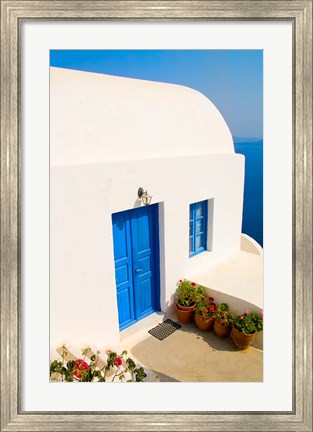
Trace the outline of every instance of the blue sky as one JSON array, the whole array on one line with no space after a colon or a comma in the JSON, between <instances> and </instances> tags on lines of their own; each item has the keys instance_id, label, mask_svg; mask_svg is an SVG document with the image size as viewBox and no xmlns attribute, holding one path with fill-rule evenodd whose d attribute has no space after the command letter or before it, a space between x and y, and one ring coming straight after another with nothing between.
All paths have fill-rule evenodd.
<instances>
[{"instance_id":1,"label":"blue sky","mask_svg":"<svg viewBox=\"0 0 313 432\"><path fill-rule=\"evenodd\" d=\"M53 66L134 78L178 84L184 85L195 89L206 95L219 109L227 123L234 137L248 137L263 138L263 52L259 50L50 50L50 64Z\"/></svg>"}]
</instances>

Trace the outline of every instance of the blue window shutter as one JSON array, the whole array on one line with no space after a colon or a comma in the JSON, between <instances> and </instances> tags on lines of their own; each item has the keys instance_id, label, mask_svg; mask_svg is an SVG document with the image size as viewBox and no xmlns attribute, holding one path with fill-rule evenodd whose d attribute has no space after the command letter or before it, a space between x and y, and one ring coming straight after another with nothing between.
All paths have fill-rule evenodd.
<instances>
[{"instance_id":1,"label":"blue window shutter","mask_svg":"<svg viewBox=\"0 0 313 432\"><path fill-rule=\"evenodd\" d=\"M189 257L191 257L205 251L207 248L207 236L208 214L208 204L207 200L199 202L190 205L190 210L189 233Z\"/></svg>"}]
</instances>

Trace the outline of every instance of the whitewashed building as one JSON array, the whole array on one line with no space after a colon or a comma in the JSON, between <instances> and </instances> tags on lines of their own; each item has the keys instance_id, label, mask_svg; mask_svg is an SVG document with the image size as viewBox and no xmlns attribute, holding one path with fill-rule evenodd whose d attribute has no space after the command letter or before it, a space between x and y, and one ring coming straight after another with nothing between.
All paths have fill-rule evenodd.
<instances>
[{"instance_id":1,"label":"whitewashed building","mask_svg":"<svg viewBox=\"0 0 313 432\"><path fill-rule=\"evenodd\" d=\"M164 311L173 303L177 280L185 277L206 284L206 276L239 252L243 241L246 245L246 251L259 248L249 239L241 236L244 176L244 156L235 153L231 133L217 108L203 95L192 89L181 86L57 68L51 68L50 89L51 100L50 147L50 226L51 320L50 325L51 347L56 348L65 342L72 347L90 346L116 349L120 343L120 332L156 311ZM138 195L140 187L152 197L151 204L146 206ZM252 294L251 304L262 307ZM239 296L230 289L227 294L229 298Z\"/></svg>"}]
</instances>

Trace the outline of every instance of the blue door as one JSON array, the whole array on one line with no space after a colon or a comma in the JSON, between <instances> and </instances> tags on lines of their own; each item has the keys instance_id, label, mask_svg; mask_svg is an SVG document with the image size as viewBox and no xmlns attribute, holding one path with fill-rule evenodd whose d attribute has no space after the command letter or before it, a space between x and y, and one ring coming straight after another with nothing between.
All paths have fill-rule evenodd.
<instances>
[{"instance_id":1,"label":"blue door","mask_svg":"<svg viewBox=\"0 0 313 432\"><path fill-rule=\"evenodd\" d=\"M120 330L124 329L139 320L159 309L159 253L158 230L158 205L157 204L112 214L115 271Z\"/></svg>"}]
</instances>

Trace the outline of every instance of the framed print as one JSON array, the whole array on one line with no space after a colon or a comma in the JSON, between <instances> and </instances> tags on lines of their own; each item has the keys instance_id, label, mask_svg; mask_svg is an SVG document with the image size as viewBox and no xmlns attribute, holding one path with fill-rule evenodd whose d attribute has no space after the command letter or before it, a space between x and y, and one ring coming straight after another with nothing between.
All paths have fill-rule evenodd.
<instances>
[{"instance_id":1,"label":"framed print","mask_svg":"<svg viewBox=\"0 0 313 432\"><path fill-rule=\"evenodd\" d=\"M1 430L165 430L312 430L312 51L312 1L200 1L48 1L4 1L1 7ZM172 182L156 182L151 175L161 169L156 160L163 156L158 131L164 128L172 145L164 145L165 153L179 151L187 157L194 130L206 131L196 93L162 83L149 84L145 75L117 78L127 73L107 70L102 77L86 67L86 55L110 54L107 64L123 67L128 63L145 73L148 67L171 73L171 62L176 55L184 72L189 67L200 82L210 76L209 69L218 68L203 57L196 64L195 55L206 56L214 51L234 55L247 51L261 57L264 142L264 362L258 379L234 380L177 379L138 383L49 383L49 357L54 360L50 342L55 339L54 350L63 343L76 354L72 335L80 331L79 344L97 344L97 336L104 332L112 346L115 341L103 326L103 304L107 302L112 329L125 331L129 325L125 303L117 303L118 288L118 253L123 247L119 233L125 228L125 240L133 256L141 257L140 242L149 238L150 274L165 263L166 272L155 272L154 280L160 279L160 294L154 304L139 308L134 287L130 318L132 326L169 299L161 286L166 277L171 285L178 275L179 261L202 260L224 227L230 243L235 236L220 205L227 196L234 212L243 189L232 180L219 197L218 192L196 193L206 166L218 177L227 164L230 178L241 164L226 162L232 155L216 155L214 164L205 164L200 137L197 143L202 160L191 184L180 173L191 164L178 168L168 159L161 168L171 174ZM97 151L101 151L104 124L112 142L119 142L110 151L112 165L99 166L95 149L88 151L88 116L93 119L99 137ZM102 271L93 250L100 250L98 239L107 244L106 256L113 262L102 273L115 290L109 299L97 291L93 272ZM86 251L80 255L86 222L96 207L106 224L105 232L98 236L94 218L85 243ZM126 145L121 152L127 160L117 162L115 153L128 140L121 126L135 136L142 160L136 164L131 157L137 150ZM228 82L228 74L223 82L226 104L231 105L231 84L241 93L241 113L249 103L241 82ZM89 365L83 359L79 364L75 355L70 381L81 381ZM56 274L61 271L68 278L77 273L73 290L67 296ZM210 107L210 113L215 144L225 132L218 117ZM104 119L97 121L98 111L113 94L121 96L121 104L111 104ZM174 224L181 232L181 251L171 245ZM133 56L159 54L156 62L140 64ZM159 238L146 234L160 229L167 233L161 239L159 249L154 247ZM61 248L57 246L56 226L59 222L64 228ZM159 113L157 101L171 94L166 109ZM131 206L121 194L129 189L136 191ZM87 106L82 117L75 116L74 96L80 107ZM127 256L132 275L138 268L136 259ZM253 118L247 111L244 119L254 135ZM71 152L64 148L62 138L71 136ZM85 295L86 313L74 298ZM80 67L68 63L81 52ZM132 105L127 112L127 102L137 100L137 118ZM118 368L122 359L114 354L111 365ZM245 79L257 85L251 68ZM94 80L101 79L100 90L93 93ZM149 225L147 233L138 223L139 217ZM156 204L164 217L158 227ZM75 315L82 318L72 326L72 332L64 332L75 320ZM177 111L188 120L182 123L174 116ZM140 283L133 275L129 284L135 287ZM140 135L131 126L140 121ZM125 180L122 187L116 179L117 173ZM242 64L236 56L232 68ZM145 99L145 110L141 105L139 94ZM82 167L79 176L74 173L80 163ZM168 214L162 202L173 208ZM145 280L152 291L158 288ZM229 108L229 125L234 110ZM177 136L181 145L174 149ZM176 253L179 258L165 261ZM240 352L247 359L250 351ZM82 171L89 173L87 183ZM150 119L159 120L158 128ZM85 279L84 292L79 284ZM259 109L256 103L250 113ZM87 189L89 180L95 186ZM63 211L69 201L68 213ZM189 120L195 129L188 128Z\"/></svg>"}]
</instances>

